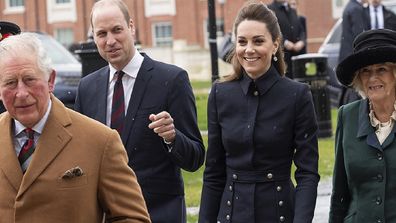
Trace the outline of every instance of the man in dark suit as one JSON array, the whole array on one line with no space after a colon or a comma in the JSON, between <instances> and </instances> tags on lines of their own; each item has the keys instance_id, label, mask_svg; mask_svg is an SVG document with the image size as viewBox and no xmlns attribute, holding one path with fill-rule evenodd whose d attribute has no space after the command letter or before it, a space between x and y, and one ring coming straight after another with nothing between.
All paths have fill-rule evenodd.
<instances>
[{"instance_id":1,"label":"man in dark suit","mask_svg":"<svg viewBox=\"0 0 396 223\"><path fill-rule=\"evenodd\" d=\"M300 55L302 50L306 44L304 41L306 38L306 33L305 33L295 10L289 5L287 0L274 0L268 7L275 12L276 16L278 20L283 37L283 42L285 59L287 66L286 76L293 79L293 74L291 73L292 69L292 62L291 57L293 56Z\"/></svg>"},{"instance_id":2,"label":"man in dark suit","mask_svg":"<svg viewBox=\"0 0 396 223\"><path fill-rule=\"evenodd\" d=\"M195 101L189 81L187 72L178 67L153 60L144 54L140 54L134 47L134 41L135 27L125 4L120 0L103 0L95 3L91 15L91 22L94 40L102 57L109 62L109 65L83 78L79 85L75 107L77 111L115 128L119 131L129 157L129 164L135 171L143 192L152 221L173 223L186 222L186 211L184 197L184 188L181 172L181 168L188 171L195 171L203 164L205 151L197 124ZM117 113L111 110L116 107L120 108ZM117 86L121 79L123 84Z\"/></svg>"},{"instance_id":3,"label":"man in dark suit","mask_svg":"<svg viewBox=\"0 0 396 223\"><path fill-rule=\"evenodd\" d=\"M292 9L296 10L299 21L304 33L305 33L305 39L303 40L305 44L303 48L300 50L299 54L306 54L307 52L307 32L306 17L298 13L298 1L296 0L289 0L288 2L291 8L294 8Z\"/></svg>"},{"instance_id":4,"label":"man in dark suit","mask_svg":"<svg viewBox=\"0 0 396 223\"><path fill-rule=\"evenodd\" d=\"M366 24L367 19L364 13L364 8L363 4L366 1L356 0L350 0L347 4L343 12L342 19L342 35L339 56L338 61L341 61L352 53L352 43L356 36L362 32L367 29Z\"/></svg>"},{"instance_id":5,"label":"man in dark suit","mask_svg":"<svg viewBox=\"0 0 396 223\"><path fill-rule=\"evenodd\" d=\"M366 29L384 29L396 30L396 15L382 4L382 0L369 0L369 7L366 7L364 11L365 11L366 20L367 22Z\"/></svg>"},{"instance_id":6,"label":"man in dark suit","mask_svg":"<svg viewBox=\"0 0 396 223\"><path fill-rule=\"evenodd\" d=\"M149 215L139 186L135 175L127 163L127 155L117 132L96 121L75 112L65 107L52 93L56 74L51 65L40 40L30 32L10 37L0 43L0 93L7 111L0 114L0 223L52 223L56 222L69 223L100 223L104 222L135 223L150 223Z\"/></svg>"},{"instance_id":7,"label":"man in dark suit","mask_svg":"<svg viewBox=\"0 0 396 223\"><path fill-rule=\"evenodd\" d=\"M343 12L342 19L342 32L339 55L338 60L340 62L352 53L352 43L356 36L365 30L367 30L367 18L364 12L364 5L366 2L366 0L350 0L347 4ZM342 87L342 92L340 98L340 106L356 100L361 97L352 89L346 87Z\"/></svg>"}]
</instances>

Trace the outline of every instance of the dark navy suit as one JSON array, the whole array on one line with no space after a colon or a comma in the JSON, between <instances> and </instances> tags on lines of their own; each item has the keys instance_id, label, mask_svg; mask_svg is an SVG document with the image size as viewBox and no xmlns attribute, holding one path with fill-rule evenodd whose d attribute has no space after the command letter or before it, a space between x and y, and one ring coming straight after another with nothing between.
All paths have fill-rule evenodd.
<instances>
[{"instance_id":1,"label":"dark navy suit","mask_svg":"<svg viewBox=\"0 0 396 223\"><path fill-rule=\"evenodd\" d=\"M317 127L311 93L308 86L280 76L273 67L268 72L259 78L253 83L250 78L244 75L238 80L216 83L211 90L208 105L208 149L205 168L199 219L199 223L231 222L236 223L272 223L283 222L306 223L312 221L315 206L317 186L319 180L318 169L318 160ZM296 187L291 182L291 166L293 161L297 169L295 173Z\"/></svg>"},{"instance_id":2,"label":"dark navy suit","mask_svg":"<svg viewBox=\"0 0 396 223\"><path fill-rule=\"evenodd\" d=\"M377 7L382 7L383 11L384 23L384 28L396 31L396 15L390 10L385 7L385 6L382 5ZM367 30L371 29L371 25L370 8L368 7L367 6L364 10L365 15L366 19L366 28Z\"/></svg>"},{"instance_id":3,"label":"dark navy suit","mask_svg":"<svg viewBox=\"0 0 396 223\"><path fill-rule=\"evenodd\" d=\"M295 10L289 7L287 11L284 7L283 4L275 0L267 6L275 12L281 30L283 41L287 40L295 43L301 40L304 41L306 40L306 34L304 29ZM286 75L291 78L293 78L291 73L292 69L292 60L290 59L294 56L299 55L303 52L288 51L285 47L284 51L284 55L285 61L287 65L287 71Z\"/></svg>"},{"instance_id":4,"label":"dark navy suit","mask_svg":"<svg viewBox=\"0 0 396 223\"><path fill-rule=\"evenodd\" d=\"M364 30L368 30L367 25L367 18L364 12L364 7L356 0L350 0L347 4L343 12L342 19L342 35L339 56L338 60L341 61L351 54L353 50L352 44L357 35L364 31Z\"/></svg>"},{"instance_id":5,"label":"dark navy suit","mask_svg":"<svg viewBox=\"0 0 396 223\"><path fill-rule=\"evenodd\" d=\"M137 76L126 116L126 122L121 137L128 154L130 167L135 171L145 199L152 221L157 222L181 223L186 221L186 213L184 197L184 187L180 168L190 171L195 171L203 164L205 151L201 136L197 125L195 100L186 71L178 67L153 60L143 53L144 59ZM76 110L103 123L106 123L106 113L109 72L109 67L107 66L81 79L75 105ZM176 131L176 137L171 153L160 137L148 128L150 114L156 114L162 111L168 111L174 120Z\"/></svg>"}]
</instances>

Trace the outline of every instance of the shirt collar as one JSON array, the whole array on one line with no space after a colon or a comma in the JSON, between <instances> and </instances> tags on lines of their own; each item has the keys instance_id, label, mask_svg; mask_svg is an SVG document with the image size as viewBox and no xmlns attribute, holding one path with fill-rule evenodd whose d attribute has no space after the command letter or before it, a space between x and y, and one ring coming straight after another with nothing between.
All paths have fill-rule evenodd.
<instances>
[{"instance_id":1,"label":"shirt collar","mask_svg":"<svg viewBox=\"0 0 396 223\"><path fill-rule=\"evenodd\" d=\"M379 6L376 7L377 11L377 13L378 13L382 12L382 8L380 4ZM371 12L374 12L375 7L371 5L369 5L369 8Z\"/></svg>"},{"instance_id":2,"label":"shirt collar","mask_svg":"<svg viewBox=\"0 0 396 223\"><path fill-rule=\"evenodd\" d=\"M143 62L144 57L135 49L135 53L133 58L130 61L122 70L125 74L126 75L132 78L136 78L137 76L137 74ZM115 72L118 71L110 64L109 63L110 74L110 78L109 76L110 81L114 79Z\"/></svg>"},{"instance_id":3,"label":"shirt collar","mask_svg":"<svg viewBox=\"0 0 396 223\"><path fill-rule=\"evenodd\" d=\"M44 128L46 122L48 118L52 106L52 102L50 99L49 101L46 113L44 115L41 119L32 129L37 133L41 134ZM14 121L15 130L14 131L15 136L19 135L20 133L26 129L26 127L16 119L13 119Z\"/></svg>"},{"instance_id":4,"label":"shirt collar","mask_svg":"<svg viewBox=\"0 0 396 223\"><path fill-rule=\"evenodd\" d=\"M271 66L267 72L259 77L258 79L254 80L256 87L259 92L260 96L266 93L281 77L278 71L272 66ZM240 83L243 91L245 95L247 94L249 90L250 84L253 80L247 75L245 71L243 71L243 74Z\"/></svg>"},{"instance_id":5,"label":"shirt collar","mask_svg":"<svg viewBox=\"0 0 396 223\"><path fill-rule=\"evenodd\" d=\"M369 106L370 112L369 111L370 124L377 129L380 126L381 122L375 117L374 110L373 110L371 102L369 102ZM394 106L394 110L391 116L390 122L391 121L395 121L396 119L396 102L395 100Z\"/></svg>"}]
</instances>

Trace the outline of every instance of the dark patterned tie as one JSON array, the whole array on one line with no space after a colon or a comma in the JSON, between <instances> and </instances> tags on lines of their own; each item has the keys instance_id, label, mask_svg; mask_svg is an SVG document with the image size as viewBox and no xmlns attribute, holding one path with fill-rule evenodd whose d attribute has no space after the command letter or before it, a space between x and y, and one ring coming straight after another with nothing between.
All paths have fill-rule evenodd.
<instances>
[{"instance_id":1,"label":"dark patterned tie","mask_svg":"<svg viewBox=\"0 0 396 223\"><path fill-rule=\"evenodd\" d=\"M23 172L25 172L28 166L27 160L29 159L29 158L33 153L35 149L34 140L34 131L30 128L26 128L24 131L28 137L28 138L22 147L22 148L18 156L18 159L22 168Z\"/></svg>"},{"instance_id":2,"label":"dark patterned tie","mask_svg":"<svg viewBox=\"0 0 396 223\"><path fill-rule=\"evenodd\" d=\"M375 6L374 10L375 22L375 27L373 28L378 29L379 29L379 25L378 18L377 8Z\"/></svg>"},{"instance_id":3,"label":"dark patterned tie","mask_svg":"<svg viewBox=\"0 0 396 223\"><path fill-rule=\"evenodd\" d=\"M112 103L111 124L110 128L116 129L119 133L121 135L123 129L125 116L125 110L124 93L122 81L122 76L123 78L124 72L122 71L117 71L116 73L117 77L116 84L115 82L114 89Z\"/></svg>"}]
</instances>

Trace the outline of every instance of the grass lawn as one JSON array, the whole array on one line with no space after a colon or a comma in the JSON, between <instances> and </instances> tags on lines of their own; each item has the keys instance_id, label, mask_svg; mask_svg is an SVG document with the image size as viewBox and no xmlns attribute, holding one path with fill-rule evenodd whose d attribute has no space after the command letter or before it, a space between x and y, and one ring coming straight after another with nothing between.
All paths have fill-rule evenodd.
<instances>
[{"instance_id":1,"label":"grass lawn","mask_svg":"<svg viewBox=\"0 0 396 223\"><path fill-rule=\"evenodd\" d=\"M336 109L332 109L331 113L332 115L332 121L333 137L327 138L319 138L319 173L321 176L321 180L327 180L331 177L333 169L334 159L334 137L336 125L337 111ZM202 181L204 165L199 170L193 173L183 171L184 182L185 184L186 201L187 207L199 207L202 185ZM197 109L198 123L200 130L203 131L207 130L207 110L206 112L208 94L209 90L211 84L210 81L193 81L192 84L195 93ZM188 215L188 222L190 223L197 222L197 215ZM207 136L203 134L203 138L206 148L207 146Z\"/></svg>"}]
</instances>

